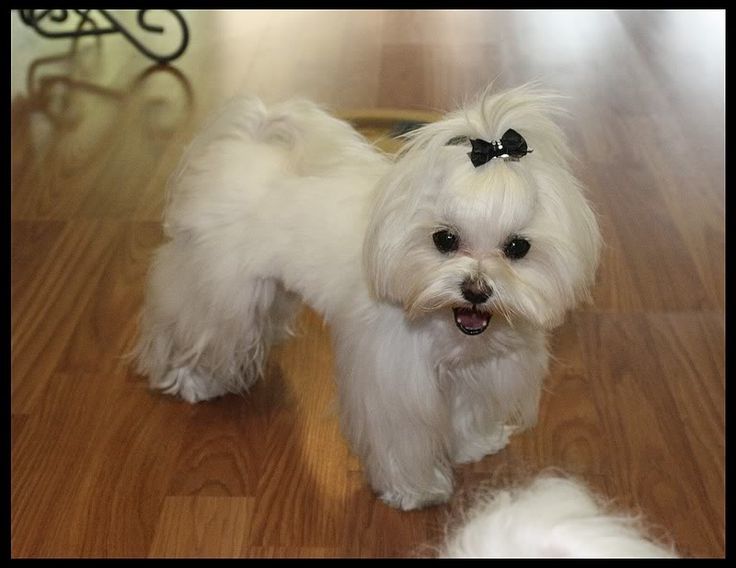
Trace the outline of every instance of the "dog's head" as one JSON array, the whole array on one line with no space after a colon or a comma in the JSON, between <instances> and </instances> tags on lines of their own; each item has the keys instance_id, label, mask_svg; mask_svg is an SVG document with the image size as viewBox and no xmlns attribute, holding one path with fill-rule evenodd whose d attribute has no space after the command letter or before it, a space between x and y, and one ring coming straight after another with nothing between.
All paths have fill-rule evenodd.
<instances>
[{"instance_id":1,"label":"dog's head","mask_svg":"<svg viewBox=\"0 0 736 568\"><path fill-rule=\"evenodd\" d=\"M475 335L483 333L493 318L503 318L512 324L519 319L546 330L562 323L566 311L588 295L599 259L600 237L596 219L568 165L571 154L559 127L552 121L557 97L526 86L492 95L488 90L474 103L410 134L409 142L389 174L381 182L364 242L364 262L373 293L380 299L401 303L410 318L444 309L464 334ZM507 155L497 144L509 130L520 136L532 152ZM469 157L477 144L498 157Z\"/></svg>"}]
</instances>

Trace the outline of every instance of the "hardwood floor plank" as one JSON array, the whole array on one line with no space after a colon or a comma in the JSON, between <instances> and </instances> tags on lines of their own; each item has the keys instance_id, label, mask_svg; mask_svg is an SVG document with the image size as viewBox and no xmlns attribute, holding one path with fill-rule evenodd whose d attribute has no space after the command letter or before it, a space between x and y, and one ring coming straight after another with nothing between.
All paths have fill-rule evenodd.
<instances>
[{"instance_id":1,"label":"hardwood floor plank","mask_svg":"<svg viewBox=\"0 0 736 568\"><path fill-rule=\"evenodd\" d=\"M275 559L292 558L298 559L307 558L348 558L356 556L345 549L337 549L321 547L302 547L298 546L280 547L257 547L247 546L242 553L242 557L249 558L271 558Z\"/></svg>"},{"instance_id":2,"label":"hardwood floor plank","mask_svg":"<svg viewBox=\"0 0 736 568\"><path fill-rule=\"evenodd\" d=\"M710 462L692 444L678 407L679 398L671 385L672 376L667 374L657 359L650 356L656 351L650 323L634 316L585 314L575 318L580 330L588 338L583 347L589 375L597 381L594 391L604 435L612 440L627 439L627 445L613 445L609 454L611 493L629 496L623 502L628 506L641 506L653 521L668 527L683 553L696 556L704 555L706 550L717 550L719 526L713 514L704 479ZM676 518L678 511L687 510L689 519ZM722 431L715 437L722 440Z\"/></svg>"},{"instance_id":3,"label":"hardwood floor plank","mask_svg":"<svg viewBox=\"0 0 736 568\"><path fill-rule=\"evenodd\" d=\"M65 223L60 221L11 221L11 302L15 303L16 298L23 295L23 290L34 280L63 231Z\"/></svg>"},{"instance_id":4,"label":"hardwood floor plank","mask_svg":"<svg viewBox=\"0 0 736 568\"><path fill-rule=\"evenodd\" d=\"M67 342L73 333L77 322L94 292L105 265L113 252L110 242L114 240L119 231L118 224L95 221L78 221L65 227L43 265L38 269L34 278L14 297L11 330L12 407L14 412L30 412L38 398L44 396L43 391L49 376L54 372Z\"/></svg>"},{"instance_id":5,"label":"hardwood floor plank","mask_svg":"<svg viewBox=\"0 0 736 568\"><path fill-rule=\"evenodd\" d=\"M525 463L534 463L537 469L558 468L586 478L604 475L609 469L609 454L612 449L601 428L600 419L595 403L593 379L589 375L581 357L581 341L573 324L569 321L555 337L554 359L544 389L538 423L532 431L518 436L508 448L509 459ZM539 431L545 433L539 437Z\"/></svg>"},{"instance_id":6,"label":"hardwood floor plank","mask_svg":"<svg viewBox=\"0 0 736 568\"><path fill-rule=\"evenodd\" d=\"M625 173L609 171L600 178L609 191L600 192L598 203L605 203L601 214L617 220L615 235L606 245L609 251L614 247L620 247L617 254L630 278L628 285L633 288L643 311L659 311L685 309L712 309L717 306L715 297L708 292L699 276L698 267L687 252L687 248L680 235L674 228L664 200L654 191L642 192L641 187L657 187L657 178L653 171L640 168L628 168ZM621 289L622 283L607 279L600 281L599 287L614 286ZM623 306L623 311L631 311L635 306ZM608 292L611 297L616 292ZM688 278L681 277L684 272Z\"/></svg>"},{"instance_id":7,"label":"hardwood floor plank","mask_svg":"<svg viewBox=\"0 0 736 568\"><path fill-rule=\"evenodd\" d=\"M11 534L11 548L14 556L35 556L74 555L73 548L60 543L60 534L76 528L71 524L54 522L55 514L65 513L76 503L85 463L96 455L100 438L105 435L102 418L110 409L109 401L115 389L106 384L110 379L106 377L69 375L53 375L33 414L26 420L14 446L11 462L12 499ZM75 403L69 404L67 397Z\"/></svg>"},{"instance_id":8,"label":"hardwood floor plank","mask_svg":"<svg viewBox=\"0 0 736 568\"><path fill-rule=\"evenodd\" d=\"M197 496L208 497L233 496L254 496L260 479L264 474L265 438L274 409L281 404L279 378L270 376L260 383L246 396L229 395L206 404L198 404L192 410L192 418L184 434L184 443L173 472L171 484L166 493L173 496Z\"/></svg>"},{"instance_id":9,"label":"hardwood floor plank","mask_svg":"<svg viewBox=\"0 0 736 568\"><path fill-rule=\"evenodd\" d=\"M111 252L101 269L101 273L95 289L91 291L88 299L56 367L60 372L107 372L127 369L131 362L124 356L133 349L138 329L138 318L143 299L145 277L149 268L153 251L163 240L161 224L157 222L126 222L120 224L117 233L110 243Z\"/></svg>"},{"instance_id":10,"label":"hardwood floor plank","mask_svg":"<svg viewBox=\"0 0 736 568\"><path fill-rule=\"evenodd\" d=\"M266 382L282 380L283 395L269 418L266 429L260 432L254 431L254 436L265 436L265 452L260 468L261 476L255 491L255 515L249 542L257 546L280 546L297 543L301 546L337 546L343 537L341 529L346 508L346 473L344 465L347 458L347 447L340 434L334 407L334 382L327 331L313 312L305 309L296 326L305 332L275 351L274 357L281 365L265 378Z\"/></svg>"},{"instance_id":11,"label":"hardwood floor plank","mask_svg":"<svg viewBox=\"0 0 736 568\"><path fill-rule=\"evenodd\" d=\"M192 496L194 497L166 497L148 557L211 557L224 558L240 556L252 517L253 498L239 497Z\"/></svg>"},{"instance_id":12,"label":"hardwood floor plank","mask_svg":"<svg viewBox=\"0 0 736 568\"><path fill-rule=\"evenodd\" d=\"M15 446L25 427L28 420L28 415L22 414L11 414L11 446Z\"/></svg>"},{"instance_id":13,"label":"hardwood floor plank","mask_svg":"<svg viewBox=\"0 0 736 568\"><path fill-rule=\"evenodd\" d=\"M697 474L701 487L697 487L695 491L702 491L703 502L708 503L711 547L723 546L718 542L718 535L723 535L725 530L725 384L723 323L723 314L685 313L680 314L652 314L647 317L652 332L655 353L669 388L692 453L688 457L697 464ZM708 547L701 545L696 554L704 555Z\"/></svg>"},{"instance_id":14,"label":"hardwood floor plank","mask_svg":"<svg viewBox=\"0 0 736 568\"><path fill-rule=\"evenodd\" d=\"M190 404L151 394L142 383L128 383L119 372L54 374L42 403L26 426L13 454L14 535L13 550L15 556L146 556L164 498L161 488L168 486L191 412Z\"/></svg>"}]
</instances>

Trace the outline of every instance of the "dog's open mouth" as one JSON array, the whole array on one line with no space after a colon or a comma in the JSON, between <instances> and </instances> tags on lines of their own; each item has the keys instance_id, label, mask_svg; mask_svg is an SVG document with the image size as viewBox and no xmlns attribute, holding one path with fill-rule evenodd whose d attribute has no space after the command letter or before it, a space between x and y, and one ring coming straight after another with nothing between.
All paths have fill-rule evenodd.
<instances>
[{"instance_id":1,"label":"dog's open mouth","mask_svg":"<svg viewBox=\"0 0 736 568\"><path fill-rule=\"evenodd\" d=\"M455 322L457 326L464 334L471 335L476 335L482 333L487 327L493 314L484 312L480 312L473 308L463 308L457 307L453 309Z\"/></svg>"}]
</instances>

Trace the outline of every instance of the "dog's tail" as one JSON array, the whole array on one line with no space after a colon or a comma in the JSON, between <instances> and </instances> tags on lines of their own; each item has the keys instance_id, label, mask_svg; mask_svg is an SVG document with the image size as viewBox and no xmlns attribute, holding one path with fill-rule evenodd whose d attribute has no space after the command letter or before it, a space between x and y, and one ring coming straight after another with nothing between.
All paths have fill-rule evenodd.
<instances>
[{"instance_id":1,"label":"dog's tail","mask_svg":"<svg viewBox=\"0 0 736 568\"><path fill-rule=\"evenodd\" d=\"M333 116L320 106L308 100L296 99L267 106L260 99L250 96L240 96L232 99L210 117L201 133L186 152L196 152L220 139L268 145L272 149L281 149L287 168L298 175L318 175L321 170L368 160L383 158L378 151L366 152L366 147L371 145L350 124Z\"/></svg>"},{"instance_id":2,"label":"dog's tail","mask_svg":"<svg viewBox=\"0 0 736 568\"><path fill-rule=\"evenodd\" d=\"M240 96L230 100L208 119L183 154L178 166L168 179L163 217L164 231L169 237L180 231L207 233L212 227L238 222L239 218L235 211L258 207L259 200L270 191L294 178L342 176L349 178L363 178L366 172L379 172L389 159L375 148L346 122L333 117L313 102L297 99L268 106L256 97Z\"/></svg>"}]
</instances>

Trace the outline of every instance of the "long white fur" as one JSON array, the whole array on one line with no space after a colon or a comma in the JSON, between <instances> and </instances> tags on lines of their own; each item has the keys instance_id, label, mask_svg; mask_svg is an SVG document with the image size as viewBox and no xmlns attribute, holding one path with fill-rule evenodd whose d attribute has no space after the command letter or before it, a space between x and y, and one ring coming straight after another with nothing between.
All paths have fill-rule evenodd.
<instances>
[{"instance_id":1,"label":"long white fur","mask_svg":"<svg viewBox=\"0 0 736 568\"><path fill-rule=\"evenodd\" d=\"M605 558L678 557L673 545L659 542L649 536L641 517L615 511L581 482L568 478L547 474L534 479L531 483L510 489L502 489L482 495L456 526L450 530L439 556L452 558L553 557L583 558Z\"/></svg>"},{"instance_id":2,"label":"long white fur","mask_svg":"<svg viewBox=\"0 0 736 568\"><path fill-rule=\"evenodd\" d=\"M361 457L369 483L387 503L406 510L446 501L452 492L452 464L477 460L504 447L513 431L534 425L542 380L547 370L547 335L588 292L598 261L600 241L596 220L568 164L569 151L560 129L554 123L556 97L527 86L500 93L485 92L473 104L413 133L406 151L394 159L375 149L351 127L308 101L291 101L267 108L253 97L233 100L207 124L189 148L172 180L165 216L166 243L157 251L151 268L137 349L138 370L149 376L151 386L193 402L247 389L261 374L269 346L287 335L301 300L321 313L330 326L334 340L342 428L353 450ZM470 147L445 145L457 135L497 139L510 127L521 133L534 151L517 162L496 159L475 169L466 155ZM485 333L465 336L456 328L451 307L466 306L459 285L467 277L484 280L494 291L489 303L493 316ZM455 254L441 254L434 246L431 234L443 225L458 229L462 246ZM527 257L511 262L501 251L505 240L519 232L533 243Z\"/></svg>"}]
</instances>

